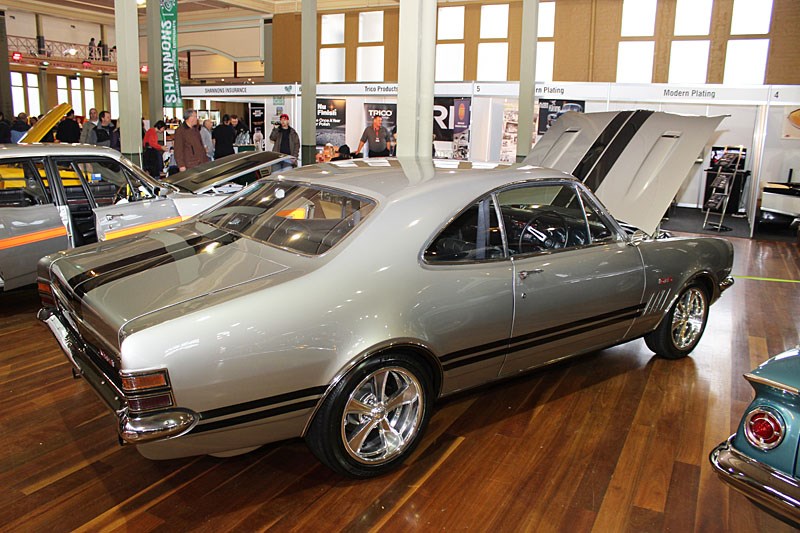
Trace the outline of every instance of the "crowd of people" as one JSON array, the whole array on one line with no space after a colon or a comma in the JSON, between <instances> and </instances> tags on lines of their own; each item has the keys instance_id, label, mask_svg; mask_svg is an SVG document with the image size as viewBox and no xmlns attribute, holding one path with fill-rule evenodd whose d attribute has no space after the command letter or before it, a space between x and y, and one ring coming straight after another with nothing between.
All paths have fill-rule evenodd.
<instances>
[{"instance_id":1,"label":"crowd of people","mask_svg":"<svg viewBox=\"0 0 800 533\"><path fill-rule=\"evenodd\" d=\"M200 121L195 110L185 109L184 120L158 120L148 129L142 128L143 168L154 177L160 176L167 165L169 173L183 171L208 161L235 154L235 146L255 143L258 150L263 147L264 135L258 128L251 138L249 127L237 114L224 114L219 124L214 127L210 119ZM119 121L112 122L109 111L90 108L88 116L81 123L73 110L69 111L59 123L42 138L42 142L79 143L121 149ZM359 157L364 145L368 145L371 156L389 155L392 139L391 134L382 126L380 117L376 117L371 125L365 129L356 151L352 154L348 145L344 144L338 148L328 143L316 157L317 162L327 162ZM273 145L271 150L298 158L300 150L300 138L296 130L291 126L288 114L283 113L268 136ZM40 117L29 117L24 113L20 113L9 122L0 111L0 144L19 142ZM175 126L171 146L162 143L164 132L171 125Z\"/></svg>"}]
</instances>

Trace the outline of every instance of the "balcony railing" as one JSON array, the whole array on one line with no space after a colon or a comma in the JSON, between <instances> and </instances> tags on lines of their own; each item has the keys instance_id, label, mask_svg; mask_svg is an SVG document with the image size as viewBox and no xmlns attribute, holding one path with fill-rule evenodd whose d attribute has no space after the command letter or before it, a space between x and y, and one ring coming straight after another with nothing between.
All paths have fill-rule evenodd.
<instances>
[{"instance_id":1,"label":"balcony railing","mask_svg":"<svg viewBox=\"0 0 800 533\"><path fill-rule=\"evenodd\" d=\"M15 51L21 53L24 60L32 64L41 65L46 62L55 66L64 66L68 68L82 67L87 60L92 65L86 68L116 71L117 61L117 54L116 47L96 46L58 41L46 40L40 45L36 38L9 35L7 39L10 59ZM188 61L184 58L179 58L179 68L181 72L188 72Z\"/></svg>"}]
</instances>

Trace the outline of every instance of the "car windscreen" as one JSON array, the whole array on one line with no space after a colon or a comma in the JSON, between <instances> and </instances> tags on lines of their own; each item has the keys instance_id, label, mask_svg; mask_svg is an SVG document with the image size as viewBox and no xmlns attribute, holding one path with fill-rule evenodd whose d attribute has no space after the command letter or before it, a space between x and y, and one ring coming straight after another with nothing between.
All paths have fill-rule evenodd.
<instances>
[{"instance_id":1,"label":"car windscreen","mask_svg":"<svg viewBox=\"0 0 800 533\"><path fill-rule=\"evenodd\" d=\"M349 234L376 207L373 200L341 191L302 184L267 180L253 184L230 200L202 214L200 220L225 230L234 232L264 243L307 255L318 255L324 253Z\"/></svg>"}]
</instances>

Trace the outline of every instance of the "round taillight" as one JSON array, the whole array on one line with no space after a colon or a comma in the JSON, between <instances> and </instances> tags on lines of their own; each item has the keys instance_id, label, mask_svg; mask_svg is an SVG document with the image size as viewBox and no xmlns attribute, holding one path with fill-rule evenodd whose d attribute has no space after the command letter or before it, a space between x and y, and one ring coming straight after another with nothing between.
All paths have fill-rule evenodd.
<instances>
[{"instance_id":1,"label":"round taillight","mask_svg":"<svg viewBox=\"0 0 800 533\"><path fill-rule=\"evenodd\" d=\"M778 413L774 412L770 409L761 408L757 408L747 414L744 424L745 434L748 441L754 446L764 450L769 450L774 448L779 445L784 436L785 428L784 422Z\"/></svg>"}]
</instances>

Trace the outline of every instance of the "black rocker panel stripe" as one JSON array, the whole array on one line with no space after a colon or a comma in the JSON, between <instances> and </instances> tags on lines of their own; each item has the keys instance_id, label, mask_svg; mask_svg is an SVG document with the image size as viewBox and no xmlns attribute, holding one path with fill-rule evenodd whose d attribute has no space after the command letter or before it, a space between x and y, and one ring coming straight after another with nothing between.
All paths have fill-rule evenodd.
<instances>
[{"instance_id":1,"label":"black rocker panel stripe","mask_svg":"<svg viewBox=\"0 0 800 533\"><path fill-rule=\"evenodd\" d=\"M246 414L197 426L190 432L191 434L209 431L242 424L253 421L272 417L296 411L304 410L316 406L321 395L327 390L327 386L318 386L251 401L211 410L200 413L200 420L206 420L219 417L286 402L312 396L316 397L307 400L296 402Z\"/></svg>"},{"instance_id":2,"label":"black rocker panel stripe","mask_svg":"<svg viewBox=\"0 0 800 533\"><path fill-rule=\"evenodd\" d=\"M220 429L245 423L261 419L268 418L291 412L312 408L318 403L318 398L306 401L248 414L237 417L217 421L195 427L189 434L193 434Z\"/></svg>"},{"instance_id":3,"label":"black rocker panel stripe","mask_svg":"<svg viewBox=\"0 0 800 533\"><path fill-rule=\"evenodd\" d=\"M318 386L255 400L250 401L202 412L200 415L201 420L206 420L236 413L285 402L296 400L310 396L318 396L324 393L328 386Z\"/></svg>"},{"instance_id":4,"label":"black rocker panel stripe","mask_svg":"<svg viewBox=\"0 0 800 533\"><path fill-rule=\"evenodd\" d=\"M441 359L445 370L449 370L507 354L512 353L584 333L600 327L604 327L640 316L644 305L638 305L593 317L515 337L507 341L497 341L474 348L460 351L445 355ZM486 350L499 345L513 344L517 345L486 352ZM463 357L471 352L475 352L475 356L447 363L457 357Z\"/></svg>"}]
</instances>

